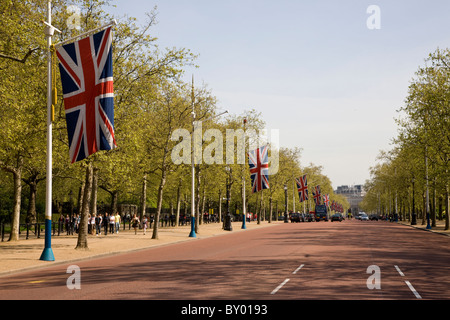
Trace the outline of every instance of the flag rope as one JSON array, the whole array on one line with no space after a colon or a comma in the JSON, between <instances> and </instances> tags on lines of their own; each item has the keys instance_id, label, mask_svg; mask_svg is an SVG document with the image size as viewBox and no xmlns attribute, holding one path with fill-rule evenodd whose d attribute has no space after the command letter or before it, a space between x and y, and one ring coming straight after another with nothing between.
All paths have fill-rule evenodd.
<instances>
[{"instance_id":1,"label":"flag rope","mask_svg":"<svg viewBox=\"0 0 450 320\"><path fill-rule=\"evenodd\" d=\"M52 110L52 122L54 121L55 117L55 106L57 103L57 91L56 78L57 62L56 49L54 44L52 44L50 48L52 60Z\"/></svg>"}]
</instances>

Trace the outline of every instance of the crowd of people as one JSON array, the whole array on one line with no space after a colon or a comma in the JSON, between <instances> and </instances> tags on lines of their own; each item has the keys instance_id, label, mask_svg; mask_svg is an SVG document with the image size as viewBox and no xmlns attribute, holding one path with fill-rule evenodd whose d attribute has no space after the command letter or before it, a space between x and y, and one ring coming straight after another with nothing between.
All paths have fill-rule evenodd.
<instances>
[{"instance_id":1,"label":"crowd of people","mask_svg":"<svg viewBox=\"0 0 450 320\"><path fill-rule=\"evenodd\" d=\"M89 213L88 220L88 233L94 235L101 235L102 231L106 236L108 233L119 233L119 231L122 219L121 215L117 212L116 214L108 214L107 212L103 214L91 215ZM65 217L61 214L58 221L59 225L58 227L60 230L65 229L68 235L79 232L79 229L81 221L81 216L78 214L72 216L68 215Z\"/></svg>"},{"instance_id":2,"label":"crowd of people","mask_svg":"<svg viewBox=\"0 0 450 320\"><path fill-rule=\"evenodd\" d=\"M141 219L135 213L131 218L131 214L121 215L117 212L113 215L106 212L104 214L100 213L93 215L89 214L88 219L88 234L99 236L103 234L118 234L120 230L121 225L128 222L135 231L136 234L138 230L142 229L144 234L146 234L147 229L151 228L155 220L153 214L145 215ZM64 231L69 235L79 232L81 217L79 214L69 215L64 216L62 213L58 221L58 228L59 232ZM172 227L176 226L176 215L162 214L160 220L160 227ZM219 222L219 218L218 214L210 214L206 211L203 215L203 223L215 223ZM191 220L189 215L180 214L178 224L179 226L190 225Z\"/></svg>"}]
</instances>

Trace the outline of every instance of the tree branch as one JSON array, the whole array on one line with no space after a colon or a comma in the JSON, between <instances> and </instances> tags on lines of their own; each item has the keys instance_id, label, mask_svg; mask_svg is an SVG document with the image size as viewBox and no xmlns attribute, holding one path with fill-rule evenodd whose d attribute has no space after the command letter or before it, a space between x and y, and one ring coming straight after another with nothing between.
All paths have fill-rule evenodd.
<instances>
[{"instance_id":1,"label":"tree branch","mask_svg":"<svg viewBox=\"0 0 450 320\"><path fill-rule=\"evenodd\" d=\"M2 53L0 53L0 58L8 59L11 60L22 63L25 63L29 56L35 51L39 49L39 47L32 49L30 48L29 50L22 59L17 58L9 55L6 55Z\"/></svg>"}]
</instances>

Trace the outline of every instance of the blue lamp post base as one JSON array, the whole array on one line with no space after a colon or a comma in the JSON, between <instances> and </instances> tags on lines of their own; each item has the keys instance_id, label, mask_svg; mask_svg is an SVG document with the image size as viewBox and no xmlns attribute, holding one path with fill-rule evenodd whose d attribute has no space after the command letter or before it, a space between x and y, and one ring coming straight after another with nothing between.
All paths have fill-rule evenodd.
<instances>
[{"instance_id":1,"label":"blue lamp post base","mask_svg":"<svg viewBox=\"0 0 450 320\"><path fill-rule=\"evenodd\" d=\"M45 222L45 246L44 250L41 255L40 260L47 261L55 261L55 259L52 248L51 247L51 232L52 222L50 219L46 219Z\"/></svg>"},{"instance_id":2,"label":"blue lamp post base","mask_svg":"<svg viewBox=\"0 0 450 320\"><path fill-rule=\"evenodd\" d=\"M194 238L196 237L195 228L195 216L192 216L191 219L191 231L189 235L189 237L193 237Z\"/></svg>"}]
</instances>

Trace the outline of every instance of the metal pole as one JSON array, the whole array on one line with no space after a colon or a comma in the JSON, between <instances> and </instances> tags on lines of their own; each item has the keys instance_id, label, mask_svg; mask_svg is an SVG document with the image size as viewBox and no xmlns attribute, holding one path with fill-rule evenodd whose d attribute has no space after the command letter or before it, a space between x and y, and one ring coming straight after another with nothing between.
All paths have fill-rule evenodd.
<instances>
[{"instance_id":1,"label":"metal pole","mask_svg":"<svg viewBox=\"0 0 450 320\"><path fill-rule=\"evenodd\" d=\"M294 214L296 212L295 207L295 198L296 184L295 179L294 177L293 186L293 210Z\"/></svg>"},{"instance_id":2,"label":"metal pole","mask_svg":"<svg viewBox=\"0 0 450 320\"><path fill-rule=\"evenodd\" d=\"M284 185L285 197L285 218L284 222L287 223L288 223L288 189L287 185Z\"/></svg>"},{"instance_id":3,"label":"metal pole","mask_svg":"<svg viewBox=\"0 0 450 320\"><path fill-rule=\"evenodd\" d=\"M243 185L242 189L243 215L242 229L246 229L246 215L247 217L246 208L246 186L245 171L246 161L245 162L244 165L244 169L242 172L243 176L242 177L242 181ZM246 128L246 124L247 120L245 117L243 121L244 133L244 154L246 155L246 132L245 134ZM245 155L244 159L246 160L248 158L247 157Z\"/></svg>"},{"instance_id":4,"label":"metal pole","mask_svg":"<svg viewBox=\"0 0 450 320\"><path fill-rule=\"evenodd\" d=\"M429 192L428 173L428 161L427 150L427 146L425 146L425 158L426 176L426 214L427 224L426 229L430 230L431 229L432 229L430 222L430 218L429 201Z\"/></svg>"},{"instance_id":5,"label":"metal pole","mask_svg":"<svg viewBox=\"0 0 450 320\"><path fill-rule=\"evenodd\" d=\"M53 261L55 260L51 245L52 209L52 55L50 49L52 42L53 28L49 26L46 27L47 45L47 71L48 75L47 80L47 140L46 187L45 216L45 247L41 255L40 260L49 261ZM47 7L47 21L48 25L51 25L51 0L48 0Z\"/></svg>"},{"instance_id":6,"label":"metal pole","mask_svg":"<svg viewBox=\"0 0 450 320\"><path fill-rule=\"evenodd\" d=\"M415 199L414 195L415 191L415 179L413 176L412 181L412 212L411 225L416 225L417 223L416 219L415 206Z\"/></svg>"},{"instance_id":7,"label":"metal pole","mask_svg":"<svg viewBox=\"0 0 450 320\"><path fill-rule=\"evenodd\" d=\"M195 115L194 102L195 98L194 91L194 76L192 76L192 92L191 97L192 109L192 113L193 121L192 119L193 132L191 138L191 146L192 144L191 151L191 231L189 237L196 238L195 227L195 166L194 162L195 156L194 158L195 148L194 144L195 126L195 120L196 116Z\"/></svg>"}]
</instances>

